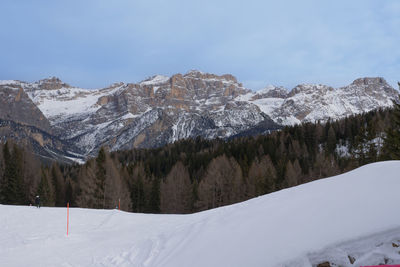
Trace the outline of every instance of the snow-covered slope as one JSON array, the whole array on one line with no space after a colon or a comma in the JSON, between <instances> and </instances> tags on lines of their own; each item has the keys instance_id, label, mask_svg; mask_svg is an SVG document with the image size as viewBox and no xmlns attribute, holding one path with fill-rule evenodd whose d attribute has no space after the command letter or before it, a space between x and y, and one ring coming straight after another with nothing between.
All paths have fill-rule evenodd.
<instances>
[{"instance_id":1,"label":"snow-covered slope","mask_svg":"<svg viewBox=\"0 0 400 267\"><path fill-rule=\"evenodd\" d=\"M91 210L74 208L70 210L70 235L66 237L66 208L41 208L14 206L0 206L0 266L161 266L165 267L194 266L239 266L290 266L309 267L328 261L334 266L348 266L373 265L383 263L400 265L400 214L399 209L400 161L391 161L372 164L342 175L313 182L277 192L237 204L190 215L158 215L125 213L114 210Z\"/></svg>"}]
</instances>

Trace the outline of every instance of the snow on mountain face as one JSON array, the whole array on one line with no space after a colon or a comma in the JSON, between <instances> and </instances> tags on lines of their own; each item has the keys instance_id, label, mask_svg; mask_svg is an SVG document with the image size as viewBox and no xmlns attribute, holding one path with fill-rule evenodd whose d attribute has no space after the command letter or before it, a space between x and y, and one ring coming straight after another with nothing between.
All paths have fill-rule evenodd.
<instances>
[{"instance_id":1,"label":"snow on mountain face","mask_svg":"<svg viewBox=\"0 0 400 267\"><path fill-rule=\"evenodd\" d=\"M234 76L228 74L221 76L194 70L184 74L176 74L171 77L156 75L136 84L117 83L103 89L90 90L71 86L54 77L33 83L14 81L1 81L2 87L21 87L49 121L53 132L58 138L76 144L76 149L71 150L86 156L95 154L101 145L109 146L111 150L126 149L134 147L151 147L158 146L184 138L200 136L207 138L227 138L256 127L266 128L263 132L278 128L277 124L288 125L308 121L335 119L381 107L391 106L398 93L381 78L363 78L355 80L352 84L337 89L324 85L299 85L289 92L283 87L269 86L257 92L246 89Z\"/></svg>"},{"instance_id":2,"label":"snow on mountain face","mask_svg":"<svg viewBox=\"0 0 400 267\"><path fill-rule=\"evenodd\" d=\"M72 87L55 78L49 79L32 84L24 83L23 87L33 101L37 105L50 121L55 130L63 140L73 140L85 155L96 153L101 145L107 145L113 150L136 147L150 147L162 145L179 139L200 136L207 138L225 138L238 133L242 130L255 125L266 118L255 104L244 102L240 102L233 100L240 95L251 91L246 89L231 75L220 76L196 71L191 71L184 75L178 74L169 77L156 75L137 84L116 84L107 88L96 90L90 90ZM150 120L146 120L149 114L153 114Z\"/></svg>"},{"instance_id":3,"label":"snow on mountain face","mask_svg":"<svg viewBox=\"0 0 400 267\"><path fill-rule=\"evenodd\" d=\"M97 103L101 97L111 94L122 87L113 87L101 90L92 90L70 87L71 86L53 88L49 89L49 85L47 83L45 89L41 89L43 84L41 82L33 84L24 84L24 89L32 100L51 121L53 124L60 120L64 120L69 118L92 113L97 111L102 106Z\"/></svg>"},{"instance_id":4,"label":"snow on mountain face","mask_svg":"<svg viewBox=\"0 0 400 267\"><path fill-rule=\"evenodd\" d=\"M0 266L19 266L161 266L165 267L188 266L274 267L311 267L326 262L333 266L346 267L385 264L400 264L400 214L397 209L400 198L398 193L400 164L399 160L371 164L341 175L308 183L266 195L233 205L188 215L161 215L128 213L111 210L70 209L69 236L66 236L66 208L42 208L0 205Z\"/></svg>"},{"instance_id":5,"label":"snow on mountain face","mask_svg":"<svg viewBox=\"0 0 400 267\"><path fill-rule=\"evenodd\" d=\"M168 76L160 75L156 75L139 83L141 85L153 85L162 84L168 81L169 79L169 77Z\"/></svg>"},{"instance_id":6,"label":"snow on mountain face","mask_svg":"<svg viewBox=\"0 0 400 267\"><path fill-rule=\"evenodd\" d=\"M19 81L13 80L0 80L0 85L19 85L20 83Z\"/></svg>"},{"instance_id":7,"label":"snow on mountain face","mask_svg":"<svg viewBox=\"0 0 400 267\"><path fill-rule=\"evenodd\" d=\"M288 94L287 90L283 87L277 87L270 85L266 87L256 92L256 93L252 98L252 100L267 98L281 98L283 99L287 97L288 95Z\"/></svg>"},{"instance_id":8,"label":"snow on mountain face","mask_svg":"<svg viewBox=\"0 0 400 267\"><path fill-rule=\"evenodd\" d=\"M324 85L301 84L297 86L293 89L285 96L284 92L270 97L260 97L265 91L257 92L247 96L248 100L256 105L276 122L285 125L292 125L297 123L306 122L325 121L329 119L337 119L354 114L366 112L381 107L388 107L392 106L392 100L397 98L398 92L391 87L383 78L361 78L356 80L351 84L337 89ZM266 91L268 93L271 89ZM278 89L272 88L274 90Z\"/></svg>"}]
</instances>

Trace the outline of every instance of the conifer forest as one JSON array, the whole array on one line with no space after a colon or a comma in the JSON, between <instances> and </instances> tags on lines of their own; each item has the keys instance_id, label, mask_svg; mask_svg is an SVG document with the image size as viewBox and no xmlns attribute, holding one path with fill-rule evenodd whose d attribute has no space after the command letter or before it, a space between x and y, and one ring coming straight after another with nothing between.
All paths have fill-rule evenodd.
<instances>
[{"instance_id":1,"label":"conifer forest","mask_svg":"<svg viewBox=\"0 0 400 267\"><path fill-rule=\"evenodd\" d=\"M106 147L101 148L96 158L92 158L82 165L77 164L69 165L46 160L34 155L28 147L19 145L9 141L1 145L0 154L0 203L26 205L33 204L36 195L40 195L44 206L65 206L67 202L72 206L89 208L110 209L116 208L119 201L122 210L134 212L155 213L175 213L186 214L232 204L279 190L348 171L368 163L384 160L400 158L400 139L398 130L400 125L400 106L396 103L393 109L377 110L335 121L309 123L283 128L268 135L236 138L229 140L205 140L200 138L183 140L158 148L109 152Z\"/></svg>"}]
</instances>

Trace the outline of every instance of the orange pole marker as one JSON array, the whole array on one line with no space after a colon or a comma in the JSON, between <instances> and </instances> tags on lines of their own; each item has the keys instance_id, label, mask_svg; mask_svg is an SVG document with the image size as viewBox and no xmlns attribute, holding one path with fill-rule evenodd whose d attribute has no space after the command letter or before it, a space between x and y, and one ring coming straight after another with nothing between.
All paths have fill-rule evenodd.
<instances>
[{"instance_id":1,"label":"orange pole marker","mask_svg":"<svg viewBox=\"0 0 400 267\"><path fill-rule=\"evenodd\" d=\"M120 200L119 198L118 208L120 211Z\"/></svg>"},{"instance_id":2,"label":"orange pole marker","mask_svg":"<svg viewBox=\"0 0 400 267\"><path fill-rule=\"evenodd\" d=\"M68 237L69 229L69 201L67 204L67 235Z\"/></svg>"}]
</instances>

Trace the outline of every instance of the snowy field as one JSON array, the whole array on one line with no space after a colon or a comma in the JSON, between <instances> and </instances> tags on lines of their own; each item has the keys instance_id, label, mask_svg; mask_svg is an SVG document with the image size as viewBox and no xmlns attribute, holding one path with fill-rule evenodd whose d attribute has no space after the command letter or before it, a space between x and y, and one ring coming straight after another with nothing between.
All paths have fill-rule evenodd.
<instances>
[{"instance_id":1,"label":"snowy field","mask_svg":"<svg viewBox=\"0 0 400 267\"><path fill-rule=\"evenodd\" d=\"M219 266L312 266L327 260L342 266L356 266L381 263L400 264L400 229L400 160L371 164L342 175L317 181L277 192L241 203L191 215L159 215L137 214L108 210L70 209L70 234L66 237L66 208L42 208L0 205L0 266L65 266L160 266L164 267Z\"/></svg>"}]
</instances>

